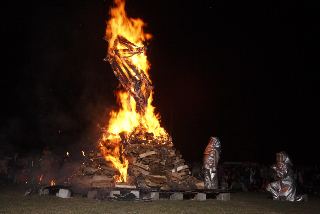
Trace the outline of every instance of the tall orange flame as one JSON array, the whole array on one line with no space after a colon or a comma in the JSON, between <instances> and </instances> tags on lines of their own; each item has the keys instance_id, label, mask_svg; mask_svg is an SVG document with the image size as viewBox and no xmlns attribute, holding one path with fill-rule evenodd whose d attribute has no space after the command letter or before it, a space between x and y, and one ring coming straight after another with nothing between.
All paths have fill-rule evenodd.
<instances>
[{"instance_id":1,"label":"tall orange flame","mask_svg":"<svg viewBox=\"0 0 320 214\"><path fill-rule=\"evenodd\" d=\"M123 91L118 91L117 96L120 107L119 112L111 111L110 114L111 118L107 127L108 136L104 135L100 142L102 154L104 155L106 161L110 161L119 171L121 175L118 181L122 181L126 182L126 179L128 164L127 160L121 151L122 146L121 144L113 151L108 150L101 142L106 142L106 140L112 140L109 142L119 142L120 140L119 133L124 132L131 133L135 131L140 132L146 132L153 133L154 137L164 138L168 138L168 135L164 129L160 125L160 115L155 113L155 108L151 104L153 91L148 100L148 105L143 113L138 113L136 110L136 104L134 99L127 91L121 90ZM125 9L125 1L121 0L115 0L116 7L111 8L110 11L111 18L107 23L106 35L105 37L109 43L109 49L114 46L114 43L118 35L125 37L129 41L142 48L144 42L152 38L151 34L144 33L143 28L146 24L140 19L128 18ZM150 65L147 59L145 52L144 52L126 59L138 69L138 72L144 71L150 80L148 72ZM121 49L120 44L118 44L118 48ZM136 74L132 73L133 77Z\"/></svg>"},{"instance_id":2,"label":"tall orange flame","mask_svg":"<svg viewBox=\"0 0 320 214\"><path fill-rule=\"evenodd\" d=\"M125 38L139 46L143 46L143 42L147 40L152 38L151 34L144 33L143 28L146 24L142 20L138 18L139 19L128 18L125 9L125 1L121 0L113 0L117 7L111 8L110 11L111 19L107 23L106 35L105 37L109 42L109 50L114 44L114 42L118 35L124 36ZM141 55L136 55L132 57L133 63L138 66L138 68L143 70L147 73L148 69L150 68L150 64L148 63L147 58L145 54L139 54Z\"/></svg>"}]
</instances>

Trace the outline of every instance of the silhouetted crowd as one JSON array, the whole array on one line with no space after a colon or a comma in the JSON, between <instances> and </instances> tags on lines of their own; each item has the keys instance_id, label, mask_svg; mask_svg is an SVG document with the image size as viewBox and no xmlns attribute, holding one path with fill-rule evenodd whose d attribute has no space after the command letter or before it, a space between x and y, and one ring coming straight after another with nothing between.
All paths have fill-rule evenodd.
<instances>
[{"instance_id":1,"label":"silhouetted crowd","mask_svg":"<svg viewBox=\"0 0 320 214\"><path fill-rule=\"evenodd\" d=\"M217 175L219 184L219 189L225 190L257 192L258 191L265 191L269 183L278 180L274 171L271 166L255 164L243 164L241 165L218 165L217 171ZM320 194L320 175L319 170L317 165L312 166L300 166L294 167L294 178L296 182L297 190L297 194ZM203 171L201 163L197 162L190 166L193 177L194 176L201 180L203 179Z\"/></svg>"},{"instance_id":2,"label":"silhouetted crowd","mask_svg":"<svg viewBox=\"0 0 320 214\"><path fill-rule=\"evenodd\" d=\"M0 157L0 184L4 185L9 184L33 184L37 183L48 184L52 181L62 181L67 180L70 175L70 169L75 168L69 157L65 155L61 157L53 154L48 147L40 154L36 155L20 156L17 152L12 156L6 156ZM218 181L219 185L219 189L225 190L242 191L249 191L253 192L260 191L265 191L269 183L278 179L274 171L271 166L255 164L243 164L241 165L218 165L217 172ZM294 178L296 182L297 190L297 194L320 194L320 173L317 165L312 166L298 166L294 167ZM193 164L189 164L192 175L203 181L203 172L202 165L199 161Z\"/></svg>"},{"instance_id":3,"label":"silhouetted crowd","mask_svg":"<svg viewBox=\"0 0 320 214\"><path fill-rule=\"evenodd\" d=\"M61 170L65 169L66 172L71 165L69 158L65 156L60 157L51 153L48 146L42 153L24 156L16 153L12 156L7 156L1 157L0 162L0 184L4 185L11 184L49 184L53 181L66 179Z\"/></svg>"}]
</instances>

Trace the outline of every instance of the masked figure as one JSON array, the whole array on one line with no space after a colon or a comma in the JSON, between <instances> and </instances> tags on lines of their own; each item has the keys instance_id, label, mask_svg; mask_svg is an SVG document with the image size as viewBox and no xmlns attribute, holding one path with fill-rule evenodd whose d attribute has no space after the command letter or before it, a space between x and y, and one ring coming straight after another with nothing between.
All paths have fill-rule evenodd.
<instances>
[{"instance_id":1,"label":"masked figure","mask_svg":"<svg viewBox=\"0 0 320 214\"><path fill-rule=\"evenodd\" d=\"M273 200L290 201L294 202L296 201L300 201L307 200L307 195L296 195L296 185L294 179L292 167L293 166L291 158L290 158L286 152L283 151L276 154L277 156L277 164L272 168L274 169L279 180L271 183L268 187L267 190L272 193L273 199Z\"/></svg>"},{"instance_id":2,"label":"masked figure","mask_svg":"<svg viewBox=\"0 0 320 214\"><path fill-rule=\"evenodd\" d=\"M210 189L218 189L218 188L217 167L220 156L221 150L221 145L219 139L215 137L211 137L209 142L205 150L204 155L203 167L204 169L204 182L205 188Z\"/></svg>"}]
</instances>

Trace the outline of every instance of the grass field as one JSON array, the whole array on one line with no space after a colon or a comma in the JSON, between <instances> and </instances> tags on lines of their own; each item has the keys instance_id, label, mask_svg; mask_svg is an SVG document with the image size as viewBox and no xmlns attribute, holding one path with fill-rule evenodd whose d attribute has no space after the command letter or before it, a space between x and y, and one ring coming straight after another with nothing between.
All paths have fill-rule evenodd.
<instances>
[{"instance_id":1,"label":"grass field","mask_svg":"<svg viewBox=\"0 0 320 214\"><path fill-rule=\"evenodd\" d=\"M241 192L231 193L231 201L221 201L214 199L209 199L205 201L184 200L182 201L162 200L149 202L119 202L99 201L75 195L75 196L68 199L63 199L52 195L42 196L37 195L31 196L26 196L23 194L27 191L28 187L24 186L0 186L0 213L118 213L150 213L154 214L159 213L320 213L320 195L309 195L309 202L284 202L272 200L269 193L259 192L254 193L250 192Z\"/></svg>"}]
</instances>

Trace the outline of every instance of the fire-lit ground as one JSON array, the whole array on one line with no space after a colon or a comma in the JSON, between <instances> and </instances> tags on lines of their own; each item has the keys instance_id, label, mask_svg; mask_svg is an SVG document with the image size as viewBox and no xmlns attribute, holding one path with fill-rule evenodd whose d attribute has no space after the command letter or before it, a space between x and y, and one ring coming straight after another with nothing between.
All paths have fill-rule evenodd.
<instances>
[{"instance_id":1,"label":"fire-lit ground","mask_svg":"<svg viewBox=\"0 0 320 214\"><path fill-rule=\"evenodd\" d=\"M29 186L23 185L16 186L9 185L5 186L0 186L0 209L2 213L90 213L320 213L320 195L310 195L308 202L297 203L273 201L269 193L261 192L238 192L231 194L231 201L221 201L214 199L204 201L182 200L184 201L163 200L148 202L116 202L100 201L86 198L78 195L74 195L69 199L65 199L54 196L25 196L24 193L28 190Z\"/></svg>"}]
</instances>

